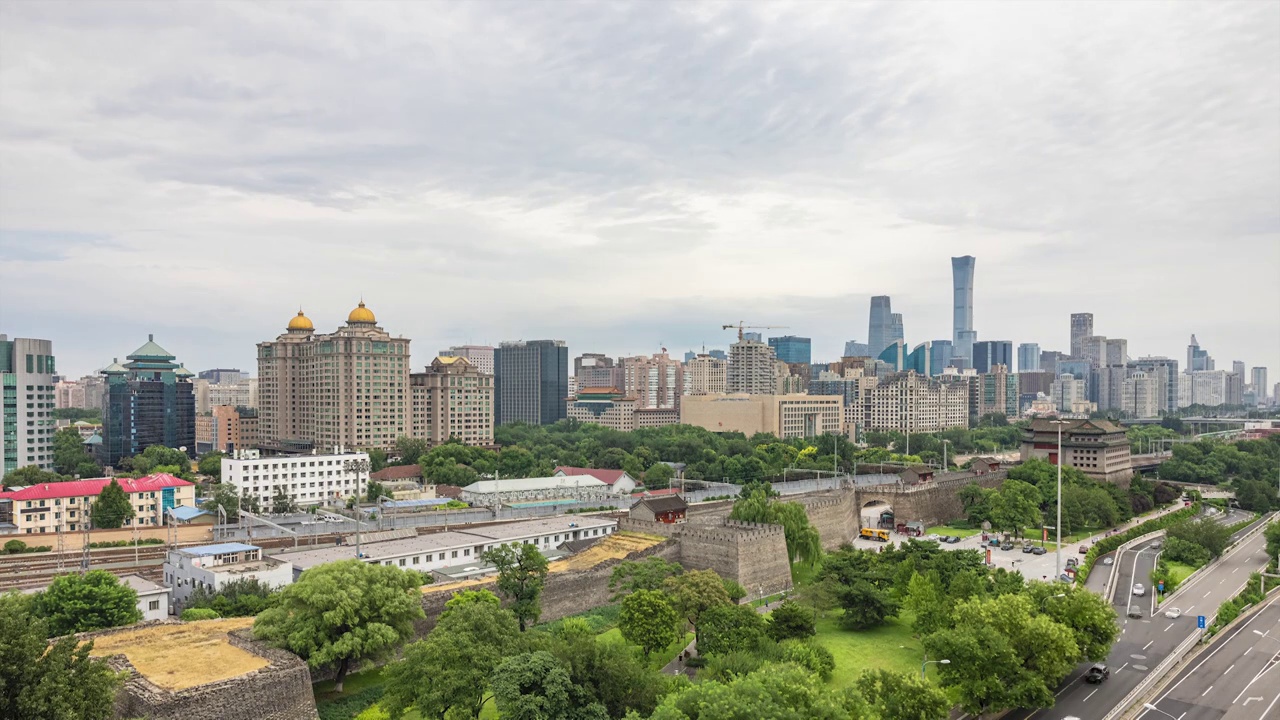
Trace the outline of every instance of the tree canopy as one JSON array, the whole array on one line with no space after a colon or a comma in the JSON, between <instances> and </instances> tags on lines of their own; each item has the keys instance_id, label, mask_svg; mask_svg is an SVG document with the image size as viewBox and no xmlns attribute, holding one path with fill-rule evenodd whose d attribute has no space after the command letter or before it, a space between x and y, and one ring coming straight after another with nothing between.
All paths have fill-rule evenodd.
<instances>
[{"instance_id":1,"label":"tree canopy","mask_svg":"<svg viewBox=\"0 0 1280 720\"><path fill-rule=\"evenodd\" d=\"M548 561L534 545L521 543L517 549L504 544L483 552L481 559L493 565L498 572L496 586L499 592L509 600L511 609L518 621L520 631L524 632L529 624L536 621L540 614L540 597L548 570Z\"/></svg>"},{"instance_id":2,"label":"tree canopy","mask_svg":"<svg viewBox=\"0 0 1280 720\"><path fill-rule=\"evenodd\" d=\"M47 625L52 637L132 624L141 621L141 615L136 607L137 595L133 589L119 581L116 576L104 570L92 570L84 574L69 574L58 576L47 589L35 595L33 602L33 611L47 620Z\"/></svg>"}]
</instances>

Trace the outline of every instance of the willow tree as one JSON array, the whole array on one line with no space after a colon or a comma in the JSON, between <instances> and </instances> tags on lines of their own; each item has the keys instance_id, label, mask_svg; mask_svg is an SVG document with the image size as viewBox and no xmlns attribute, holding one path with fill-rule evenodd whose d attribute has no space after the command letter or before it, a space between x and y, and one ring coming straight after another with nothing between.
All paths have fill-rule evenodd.
<instances>
[{"instance_id":1,"label":"willow tree","mask_svg":"<svg viewBox=\"0 0 1280 720\"><path fill-rule=\"evenodd\" d=\"M729 517L733 520L781 525L783 528L790 562L802 562L812 565L819 560L822 550L820 537L817 530L810 523L803 506L799 503L771 500L764 490L754 490L748 497L736 501Z\"/></svg>"}]
</instances>

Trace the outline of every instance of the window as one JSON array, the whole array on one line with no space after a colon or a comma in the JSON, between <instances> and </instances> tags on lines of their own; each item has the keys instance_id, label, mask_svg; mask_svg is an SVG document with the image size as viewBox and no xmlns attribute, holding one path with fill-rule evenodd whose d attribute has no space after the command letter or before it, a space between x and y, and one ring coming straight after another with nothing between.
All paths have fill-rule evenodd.
<instances>
[{"instance_id":1,"label":"window","mask_svg":"<svg viewBox=\"0 0 1280 720\"><path fill-rule=\"evenodd\" d=\"M150 611L154 611L159 610L159 600L153 600L149 602L148 608Z\"/></svg>"}]
</instances>

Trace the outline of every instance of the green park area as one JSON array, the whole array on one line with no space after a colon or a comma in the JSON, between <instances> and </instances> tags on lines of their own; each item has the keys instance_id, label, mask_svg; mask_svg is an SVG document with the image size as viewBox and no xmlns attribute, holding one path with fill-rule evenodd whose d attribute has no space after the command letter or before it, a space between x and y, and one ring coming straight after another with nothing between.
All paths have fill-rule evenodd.
<instances>
[{"instance_id":1,"label":"green park area","mask_svg":"<svg viewBox=\"0 0 1280 720\"><path fill-rule=\"evenodd\" d=\"M816 623L815 641L832 653L835 663L831 683L837 687L850 687L864 671L879 668L900 673L917 673L925 655L918 639L914 637L910 613L904 613L899 617L888 620L880 627L862 631L850 631L841 627L838 616L819 618Z\"/></svg>"}]
</instances>

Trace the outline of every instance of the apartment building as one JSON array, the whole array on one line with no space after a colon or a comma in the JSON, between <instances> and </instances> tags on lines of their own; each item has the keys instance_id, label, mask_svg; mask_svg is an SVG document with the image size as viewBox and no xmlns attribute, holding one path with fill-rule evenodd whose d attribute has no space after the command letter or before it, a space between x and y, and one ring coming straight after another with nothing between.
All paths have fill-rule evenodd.
<instances>
[{"instance_id":1,"label":"apartment building","mask_svg":"<svg viewBox=\"0 0 1280 720\"><path fill-rule=\"evenodd\" d=\"M744 339L731 345L727 374L727 392L736 394L767 395L776 394L775 353L773 348L756 340L752 340Z\"/></svg>"},{"instance_id":2,"label":"apartment building","mask_svg":"<svg viewBox=\"0 0 1280 720\"><path fill-rule=\"evenodd\" d=\"M0 492L0 532L23 534L39 534L82 531L90 516L92 506L103 489L112 482L111 477L34 485L16 491ZM195 485L165 473L157 473L140 478L120 478L116 480L134 507L135 517L125 521L124 527L142 526L146 528L165 524L165 514L171 507L195 507Z\"/></svg>"},{"instance_id":3,"label":"apartment building","mask_svg":"<svg viewBox=\"0 0 1280 720\"><path fill-rule=\"evenodd\" d=\"M47 471L53 468L53 437L56 432L56 421L52 415L56 405L55 384L55 361L50 340L19 338L9 340L7 335L0 334L0 449L0 477L21 467L36 466Z\"/></svg>"},{"instance_id":4,"label":"apartment building","mask_svg":"<svg viewBox=\"0 0 1280 720\"><path fill-rule=\"evenodd\" d=\"M979 401L978 417L993 413L999 413L1011 418L1019 414L1019 374L1009 373L1009 367L1003 364L996 364L991 367L989 372L980 376L981 387Z\"/></svg>"},{"instance_id":5,"label":"apartment building","mask_svg":"<svg viewBox=\"0 0 1280 720\"><path fill-rule=\"evenodd\" d=\"M957 384L938 381L909 371L881 379L866 395L866 426L867 430L894 431L908 433L935 432L958 427L968 427L970 400L969 383Z\"/></svg>"},{"instance_id":6,"label":"apartment building","mask_svg":"<svg viewBox=\"0 0 1280 720\"><path fill-rule=\"evenodd\" d=\"M482 372L463 356L437 356L423 373L411 373L410 378L411 414L409 436L426 440L432 445L440 444L454 438L470 446L494 447L495 405L494 376Z\"/></svg>"},{"instance_id":7,"label":"apartment building","mask_svg":"<svg viewBox=\"0 0 1280 720\"><path fill-rule=\"evenodd\" d=\"M363 496L366 491L368 472L358 473L347 469L346 463L355 460L369 462L369 453L339 451L327 454L263 457L255 450L246 450L221 460L222 483L232 485L238 494L257 498L264 505L269 506L278 489L282 489L297 505L311 505L329 502L340 502L352 496Z\"/></svg>"},{"instance_id":8,"label":"apartment building","mask_svg":"<svg viewBox=\"0 0 1280 720\"><path fill-rule=\"evenodd\" d=\"M1120 409L1131 418L1154 418L1159 417L1160 386L1156 378L1142 371L1135 371L1123 381L1122 395Z\"/></svg>"},{"instance_id":9,"label":"apartment building","mask_svg":"<svg viewBox=\"0 0 1280 720\"><path fill-rule=\"evenodd\" d=\"M628 396L636 399L639 408L649 408L660 409L667 408L678 409L684 390L684 368L680 361L670 358L665 350L650 356L625 357L619 360L623 382L621 390Z\"/></svg>"},{"instance_id":10,"label":"apartment building","mask_svg":"<svg viewBox=\"0 0 1280 720\"><path fill-rule=\"evenodd\" d=\"M687 361L684 376L684 389L686 395L722 394L727 392L727 378L728 362L724 359L715 357L709 354L699 354Z\"/></svg>"},{"instance_id":11,"label":"apartment building","mask_svg":"<svg viewBox=\"0 0 1280 720\"><path fill-rule=\"evenodd\" d=\"M211 407L211 414L196 417L196 453L200 455L214 451L232 454L237 450L247 448L241 438L241 416L236 407L228 405Z\"/></svg>"}]
</instances>

